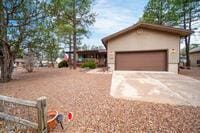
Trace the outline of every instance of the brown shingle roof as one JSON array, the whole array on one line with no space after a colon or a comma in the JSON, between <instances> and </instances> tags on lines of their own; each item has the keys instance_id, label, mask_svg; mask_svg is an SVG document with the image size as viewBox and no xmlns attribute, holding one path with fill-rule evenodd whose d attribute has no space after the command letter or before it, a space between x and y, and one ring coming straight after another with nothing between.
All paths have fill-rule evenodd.
<instances>
[{"instance_id":1,"label":"brown shingle roof","mask_svg":"<svg viewBox=\"0 0 200 133\"><path fill-rule=\"evenodd\" d=\"M106 47L107 44L109 40L113 39L121 35L125 34L130 31L135 30L139 28L144 28L154 30L165 32L173 34L178 35L181 37L187 36L193 33L191 30L187 30L179 28L170 27L170 26L159 25L153 24L143 23L139 22L141 23L137 23L129 27L115 33L103 38L102 41L105 47Z\"/></svg>"}]
</instances>

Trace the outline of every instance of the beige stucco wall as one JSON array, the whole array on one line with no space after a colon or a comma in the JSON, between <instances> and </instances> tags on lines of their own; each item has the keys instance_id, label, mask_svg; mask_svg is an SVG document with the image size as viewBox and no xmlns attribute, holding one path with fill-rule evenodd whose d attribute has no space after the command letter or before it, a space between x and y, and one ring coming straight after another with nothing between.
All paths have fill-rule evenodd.
<instances>
[{"instance_id":1,"label":"beige stucco wall","mask_svg":"<svg viewBox=\"0 0 200 133\"><path fill-rule=\"evenodd\" d=\"M112 69L110 70L115 70L115 64L114 66L115 60L115 52L120 51L134 51L153 50L168 50L168 71L177 73L178 72L179 54L179 45L180 37L178 36L162 32L144 29L140 29L128 33L112 40L108 41L107 47L108 61L108 66Z\"/></svg>"},{"instance_id":2,"label":"beige stucco wall","mask_svg":"<svg viewBox=\"0 0 200 133\"><path fill-rule=\"evenodd\" d=\"M200 52L196 52L198 53L191 53L190 56L191 66L193 67L197 67L198 66L197 61L198 60L200 60Z\"/></svg>"}]
</instances>

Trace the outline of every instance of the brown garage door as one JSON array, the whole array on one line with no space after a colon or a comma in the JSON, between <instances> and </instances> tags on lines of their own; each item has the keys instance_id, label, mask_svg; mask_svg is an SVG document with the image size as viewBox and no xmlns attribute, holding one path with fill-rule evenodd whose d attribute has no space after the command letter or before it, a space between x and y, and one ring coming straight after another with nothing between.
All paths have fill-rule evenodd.
<instances>
[{"instance_id":1,"label":"brown garage door","mask_svg":"<svg viewBox=\"0 0 200 133\"><path fill-rule=\"evenodd\" d=\"M167 69L167 52L165 51L144 51L142 52L117 52L116 55L116 66L115 64L116 70L133 70L150 71L166 71Z\"/></svg>"}]
</instances>

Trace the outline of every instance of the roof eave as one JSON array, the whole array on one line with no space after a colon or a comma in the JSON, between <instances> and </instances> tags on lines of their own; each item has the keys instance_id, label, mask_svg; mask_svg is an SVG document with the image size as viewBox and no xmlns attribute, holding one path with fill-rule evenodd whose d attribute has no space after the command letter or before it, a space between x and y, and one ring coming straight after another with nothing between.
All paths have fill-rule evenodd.
<instances>
[{"instance_id":1,"label":"roof eave","mask_svg":"<svg viewBox=\"0 0 200 133\"><path fill-rule=\"evenodd\" d=\"M186 30L178 28L176 28L165 26L152 24L144 23L136 23L136 24L126 28L125 29L112 34L108 36L103 38L102 41L102 42L107 49L107 45L108 41L119 36L128 32L129 31L140 28L145 28L155 30L159 30L165 32L167 32L173 34L179 35L181 37L185 37L191 35L193 32L194 34L194 32L190 30Z\"/></svg>"},{"instance_id":2,"label":"roof eave","mask_svg":"<svg viewBox=\"0 0 200 133\"><path fill-rule=\"evenodd\" d=\"M106 43L105 38L101 39L102 42L106 49L107 49L107 41Z\"/></svg>"}]
</instances>

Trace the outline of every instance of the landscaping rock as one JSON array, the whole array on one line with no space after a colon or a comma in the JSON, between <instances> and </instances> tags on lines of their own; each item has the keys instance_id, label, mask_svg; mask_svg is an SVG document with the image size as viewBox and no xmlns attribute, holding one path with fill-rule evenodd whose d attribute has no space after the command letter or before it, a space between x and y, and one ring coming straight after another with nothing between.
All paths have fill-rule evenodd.
<instances>
[{"instance_id":1,"label":"landscaping rock","mask_svg":"<svg viewBox=\"0 0 200 133\"><path fill-rule=\"evenodd\" d=\"M200 107L184 106L174 106L166 104L162 104L116 99L110 96L111 74L92 74L82 73L77 70L59 69L51 69L48 68L44 69L37 69L34 73L28 74L24 72L20 72L16 71L14 79L18 79L5 84L0 84L0 94L26 99L34 100L41 96L46 96L48 103L48 110L56 110L64 115L64 123L63 121L64 130L63 131L59 125L53 132L65 132L72 133L77 132L81 133L86 132L92 133L96 132L100 133L109 132L123 133L130 132L181 132L190 133L188 132L198 133L200 130ZM67 119L67 115L69 112L73 112L73 120L69 122Z\"/></svg>"}]
</instances>

